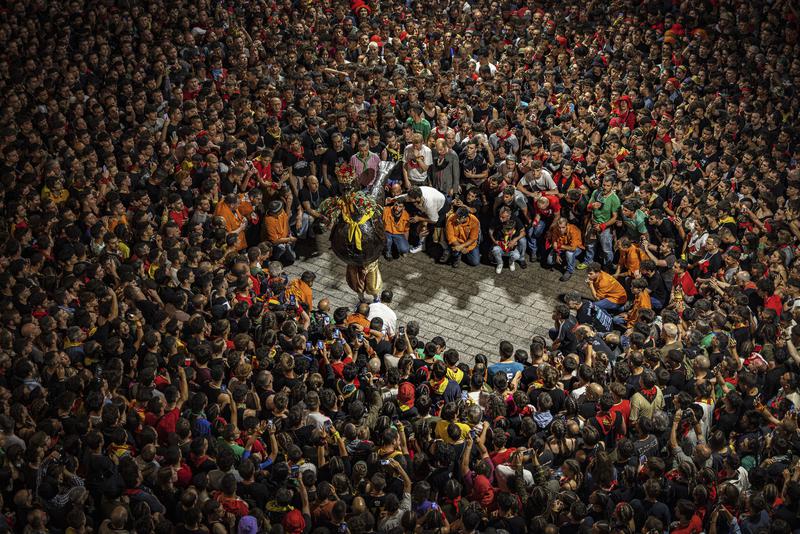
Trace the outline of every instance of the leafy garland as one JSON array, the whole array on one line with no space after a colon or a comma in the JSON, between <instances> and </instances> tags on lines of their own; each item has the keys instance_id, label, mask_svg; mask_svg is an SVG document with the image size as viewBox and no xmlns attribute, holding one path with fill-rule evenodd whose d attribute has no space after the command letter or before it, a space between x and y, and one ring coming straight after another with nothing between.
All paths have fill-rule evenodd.
<instances>
[{"instance_id":1,"label":"leafy garland","mask_svg":"<svg viewBox=\"0 0 800 534\"><path fill-rule=\"evenodd\" d=\"M350 212L361 213L366 213L370 211L379 216L381 212L379 205L373 197L366 193L359 191L355 192L349 192L342 196L325 199L320 205L319 210L328 221L333 222L339 219L345 206L347 206Z\"/></svg>"}]
</instances>

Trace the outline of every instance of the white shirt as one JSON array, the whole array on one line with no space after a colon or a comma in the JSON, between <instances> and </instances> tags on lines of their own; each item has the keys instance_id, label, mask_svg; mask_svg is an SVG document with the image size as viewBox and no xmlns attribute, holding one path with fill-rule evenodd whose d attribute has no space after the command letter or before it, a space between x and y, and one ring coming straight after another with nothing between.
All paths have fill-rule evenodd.
<instances>
[{"instance_id":1,"label":"white shirt","mask_svg":"<svg viewBox=\"0 0 800 534\"><path fill-rule=\"evenodd\" d=\"M397 324L397 314L388 306L381 302L371 303L369 307L368 320L371 320L376 317L383 319L383 326L382 330L384 334L394 336Z\"/></svg>"},{"instance_id":2,"label":"white shirt","mask_svg":"<svg viewBox=\"0 0 800 534\"><path fill-rule=\"evenodd\" d=\"M331 422L330 418L319 412L308 412L306 419L306 425L315 425L318 429L322 430L327 422Z\"/></svg>"},{"instance_id":3,"label":"white shirt","mask_svg":"<svg viewBox=\"0 0 800 534\"><path fill-rule=\"evenodd\" d=\"M528 172L521 178L520 182L523 186L527 186L532 191L541 191L556 190L557 188L550 172L542 168L539 178L534 178L533 171Z\"/></svg>"},{"instance_id":4,"label":"white shirt","mask_svg":"<svg viewBox=\"0 0 800 534\"><path fill-rule=\"evenodd\" d=\"M439 221L439 211L444 207L446 200L445 195L433 187L425 186L421 186L422 198L423 202L422 209L428 219L435 223Z\"/></svg>"},{"instance_id":5,"label":"white shirt","mask_svg":"<svg viewBox=\"0 0 800 534\"><path fill-rule=\"evenodd\" d=\"M417 167L415 166L414 157L415 153L413 144L408 144L404 150L404 163L406 166L408 173L409 180L413 183L419 184L425 182L428 176L427 169L424 173ZM428 168L433 162L433 158L431 149L423 144L420 149L425 164Z\"/></svg>"}]
</instances>

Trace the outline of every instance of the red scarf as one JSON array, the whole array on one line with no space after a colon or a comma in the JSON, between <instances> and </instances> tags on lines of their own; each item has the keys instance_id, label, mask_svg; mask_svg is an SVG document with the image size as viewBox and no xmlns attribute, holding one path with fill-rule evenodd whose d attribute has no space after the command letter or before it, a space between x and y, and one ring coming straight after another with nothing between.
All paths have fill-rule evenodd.
<instances>
[{"instance_id":1,"label":"red scarf","mask_svg":"<svg viewBox=\"0 0 800 534\"><path fill-rule=\"evenodd\" d=\"M649 389L645 389L643 388L640 392L642 396L644 396L647 401L652 403L654 399L655 399L657 395L657 391L658 391L656 386L653 387Z\"/></svg>"}]
</instances>

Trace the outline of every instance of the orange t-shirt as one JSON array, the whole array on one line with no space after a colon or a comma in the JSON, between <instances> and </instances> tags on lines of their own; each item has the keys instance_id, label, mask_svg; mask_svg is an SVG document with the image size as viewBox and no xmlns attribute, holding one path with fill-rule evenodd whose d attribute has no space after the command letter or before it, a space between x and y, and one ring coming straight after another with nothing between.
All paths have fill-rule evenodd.
<instances>
[{"instance_id":1,"label":"orange t-shirt","mask_svg":"<svg viewBox=\"0 0 800 534\"><path fill-rule=\"evenodd\" d=\"M281 239L289 237L289 218L285 210L276 215L267 215L264 219L264 227L266 240L274 243Z\"/></svg>"},{"instance_id":2,"label":"orange t-shirt","mask_svg":"<svg viewBox=\"0 0 800 534\"><path fill-rule=\"evenodd\" d=\"M215 211L215 216L220 216L225 220L227 233L232 233L237 230L245 219L238 211L234 212L223 200L217 204ZM244 232L239 232L236 245L236 249L239 250L246 248L247 244Z\"/></svg>"},{"instance_id":3,"label":"orange t-shirt","mask_svg":"<svg viewBox=\"0 0 800 534\"><path fill-rule=\"evenodd\" d=\"M385 232L392 234L404 234L409 231L410 224L409 222L410 218L408 212L404 209L397 220L392 213L392 208L388 206L384 208L382 218Z\"/></svg>"},{"instance_id":4,"label":"orange t-shirt","mask_svg":"<svg viewBox=\"0 0 800 534\"><path fill-rule=\"evenodd\" d=\"M620 249L620 254L619 261L623 272L625 271L633 273L640 270L640 267L642 252L635 243L630 245L626 250Z\"/></svg>"},{"instance_id":5,"label":"orange t-shirt","mask_svg":"<svg viewBox=\"0 0 800 534\"><path fill-rule=\"evenodd\" d=\"M645 309L652 309L652 305L648 290L644 289L639 294L634 297L634 301L631 309L628 314L626 323L627 327L632 328L638 320L640 310Z\"/></svg>"},{"instance_id":6,"label":"orange t-shirt","mask_svg":"<svg viewBox=\"0 0 800 534\"><path fill-rule=\"evenodd\" d=\"M295 296L296 300L307 305L307 309L311 311L313 304L313 296L312 289L304 282L299 278L291 281L288 286L286 292Z\"/></svg>"},{"instance_id":7,"label":"orange t-shirt","mask_svg":"<svg viewBox=\"0 0 800 534\"><path fill-rule=\"evenodd\" d=\"M456 214L452 214L447 218L446 227L446 236L447 240L450 245L463 244L470 241L474 241L471 247L465 252L471 252L477 246L477 242L480 230L480 224L477 218L473 214L468 215L467 221L462 224L458 224L458 218Z\"/></svg>"},{"instance_id":8,"label":"orange t-shirt","mask_svg":"<svg viewBox=\"0 0 800 534\"><path fill-rule=\"evenodd\" d=\"M614 277L609 274L601 271L598 276L592 283L598 300L607 299L613 303L621 305L627 303L627 295L624 288Z\"/></svg>"},{"instance_id":9,"label":"orange t-shirt","mask_svg":"<svg viewBox=\"0 0 800 534\"><path fill-rule=\"evenodd\" d=\"M574 224L568 224L566 235L558 235L557 240L558 247L562 250L574 250L577 248L583 248L583 242L580 230Z\"/></svg>"},{"instance_id":10,"label":"orange t-shirt","mask_svg":"<svg viewBox=\"0 0 800 534\"><path fill-rule=\"evenodd\" d=\"M346 325L354 324L358 324L365 328L369 328L370 321L364 316L360 314L356 313L351 313L353 314L348 315L345 321Z\"/></svg>"}]
</instances>

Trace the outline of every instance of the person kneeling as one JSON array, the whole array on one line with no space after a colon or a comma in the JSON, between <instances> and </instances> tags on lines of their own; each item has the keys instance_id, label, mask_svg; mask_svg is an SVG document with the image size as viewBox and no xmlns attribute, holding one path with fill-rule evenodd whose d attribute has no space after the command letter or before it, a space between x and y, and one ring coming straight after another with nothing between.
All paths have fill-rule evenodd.
<instances>
[{"instance_id":1,"label":"person kneeling","mask_svg":"<svg viewBox=\"0 0 800 534\"><path fill-rule=\"evenodd\" d=\"M480 223L474 215L470 214L468 208L461 207L455 212L450 214L447 219L445 240L443 242L444 253L441 259L442 263L450 262L453 267L458 267L461 259L470 266L477 266L480 261L480 255L478 245L480 233Z\"/></svg>"},{"instance_id":2,"label":"person kneeling","mask_svg":"<svg viewBox=\"0 0 800 534\"><path fill-rule=\"evenodd\" d=\"M583 242L580 230L574 225L569 223L566 218L562 217L558 219L554 229L555 231L551 241L553 245L547 257L547 261L548 265L556 264L565 266L565 270L559 280L563 282L569 280L574 272L576 265L576 257L582 252Z\"/></svg>"}]
</instances>

